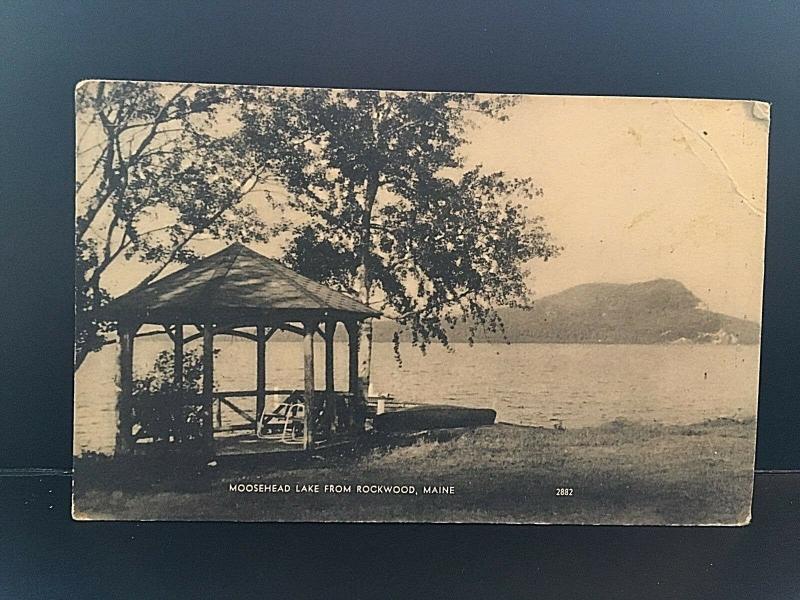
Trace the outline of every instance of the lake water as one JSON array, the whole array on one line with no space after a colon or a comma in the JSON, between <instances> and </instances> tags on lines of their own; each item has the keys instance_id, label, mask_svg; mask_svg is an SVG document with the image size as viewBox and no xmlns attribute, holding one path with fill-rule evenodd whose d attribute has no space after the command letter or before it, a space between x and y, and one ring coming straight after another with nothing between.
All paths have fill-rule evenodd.
<instances>
[{"instance_id":1,"label":"lake water","mask_svg":"<svg viewBox=\"0 0 800 600\"><path fill-rule=\"evenodd\" d=\"M373 350L373 392L391 394L401 400L420 403L445 403L476 407L494 407L500 422L551 427L560 422L566 428L596 425L619 418L641 421L686 424L723 416L747 417L756 414L758 346L673 345L487 344L455 344L453 353L433 346L425 357L416 349L403 347L401 366L396 363L391 343L376 343ZM111 452L114 442L114 405L116 393L117 351L113 345L89 356L76 375L75 426L75 452L90 451ZM215 364L216 390L255 389L255 344L222 335L214 341L220 351ZM302 347L300 343L268 343L268 389L303 388ZM158 353L169 346L157 338L140 338L135 343L135 370L138 376L148 371ZM347 351L345 344L336 344L336 389L346 389ZM317 387L323 387L324 349L320 342L316 359ZM254 399L237 400L249 410ZM226 422L236 420L235 414L225 415Z\"/></svg>"}]
</instances>

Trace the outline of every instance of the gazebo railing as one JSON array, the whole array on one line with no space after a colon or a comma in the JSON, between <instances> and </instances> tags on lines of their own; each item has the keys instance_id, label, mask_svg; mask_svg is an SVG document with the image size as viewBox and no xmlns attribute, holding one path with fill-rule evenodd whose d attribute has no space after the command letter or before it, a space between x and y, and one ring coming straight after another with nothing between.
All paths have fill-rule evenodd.
<instances>
[{"instance_id":1,"label":"gazebo railing","mask_svg":"<svg viewBox=\"0 0 800 600\"><path fill-rule=\"evenodd\" d=\"M197 392L141 392L134 395L131 404L131 438L135 444L177 445L191 443L210 443L216 434L233 434L250 431L255 434L257 430L257 393L253 390L213 392L213 404L208 405L205 396ZM315 390L312 405L305 411L306 425L316 443L327 442L339 436L347 436L361 430L366 413L366 403L358 401L357 396L347 392ZM265 390L265 396L303 397L303 390L291 389ZM252 406L243 406L241 399L252 399ZM224 416L223 412L233 413L239 419ZM262 418L270 412L270 408L265 408Z\"/></svg>"},{"instance_id":2,"label":"gazebo railing","mask_svg":"<svg viewBox=\"0 0 800 600\"><path fill-rule=\"evenodd\" d=\"M188 391L186 392L174 392L138 393L133 396L131 407L131 434L134 441L138 443L149 441L158 444L183 443L197 441L203 441L208 438L212 425L212 415L201 394Z\"/></svg>"},{"instance_id":3,"label":"gazebo railing","mask_svg":"<svg viewBox=\"0 0 800 600\"><path fill-rule=\"evenodd\" d=\"M250 430L255 431L258 418L257 411L257 404L258 392L254 390L246 390L242 391L222 391L213 393L214 403L214 432ZM241 418L245 422L225 425L222 411L226 408ZM287 396L297 391L292 389L282 389L278 390L264 390L265 396ZM252 407L244 407L236 403L234 399L251 398L253 402Z\"/></svg>"},{"instance_id":4,"label":"gazebo railing","mask_svg":"<svg viewBox=\"0 0 800 600\"><path fill-rule=\"evenodd\" d=\"M358 405L353 394L337 391L315 390L313 407L307 412L314 426L315 439L326 440L332 435L351 433L355 424L359 422L359 414ZM256 400L257 392L249 391L214 392L214 432L218 433L257 430ZM303 396L303 390L294 389L265 390L265 396L299 397ZM241 422L237 423L225 422L231 420L225 416L226 412L236 414ZM243 398L253 399L253 404L249 407L235 401ZM266 407L262 417L270 415L270 409Z\"/></svg>"}]
</instances>

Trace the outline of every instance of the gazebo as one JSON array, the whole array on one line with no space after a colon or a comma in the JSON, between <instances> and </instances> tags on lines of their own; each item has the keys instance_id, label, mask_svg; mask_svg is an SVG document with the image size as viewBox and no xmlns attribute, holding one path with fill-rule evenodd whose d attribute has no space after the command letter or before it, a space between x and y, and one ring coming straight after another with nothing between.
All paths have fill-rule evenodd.
<instances>
[{"instance_id":1,"label":"gazebo","mask_svg":"<svg viewBox=\"0 0 800 600\"><path fill-rule=\"evenodd\" d=\"M363 431L366 406L365 390L360 389L358 374L358 341L360 325L365 319L382 316L379 312L347 296L299 274L238 243L114 300L102 308L101 319L117 323L119 346L119 389L116 405L117 428L115 454L128 455L148 435L137 421L148 410L161 415L160 422L169 422L162 441L183 442L180 423L192 413L198 439L214 447L214 401L221 411L223 402L246 419L250 440L254 440L265 414L267 394L293 395L303 409L293 411L293 415L300 418L302 435L296 443L309 450ZM161 326L174 344L174 393L149 397L134 393L133 364L134 341L143 324ZM256 390L214 392L214 335L236 335L256 343ZM302 390L267 390L267 341L280 329L302 336L304 352L304 386ZM349 364L348 391L337 391L334 387L334 334L338 323L344 324L348 335ZM200 391L188 389L183 380L184 344L202 338L202 385ZM325 340L325 390L314 389L315 335ZM248 413L229 402L232 397L255 397L254 413ZM193 327L197 331L187 336L186 327Z\"/></svg>"}]
</instances>

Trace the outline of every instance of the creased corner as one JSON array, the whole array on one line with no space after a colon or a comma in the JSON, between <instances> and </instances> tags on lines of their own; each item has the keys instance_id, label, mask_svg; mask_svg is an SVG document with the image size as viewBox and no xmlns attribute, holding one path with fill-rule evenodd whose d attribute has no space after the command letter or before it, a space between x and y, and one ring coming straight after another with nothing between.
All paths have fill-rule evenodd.
<instances>
[{"instance_id":1,"label":"creased corner","mask_svg":"<svg viewBox=\"0 0 800 600\"><path fill-rule=\"evenodd\" d=\"M770 120L771 110L771 106L768 102L760 101L751 101L751 111L753 118L760 121L764 121L768 124Z\"/></svg>"},{"instance_id":2,"label":"creased corner","mask_svg":"<svg viewBox=\"0 0 800 600\"><path fill-rule=\"evenodd\" d=\"M667 105L674 119L693 135L699 142L706 146L717 160L730 184L732 190L740 199L742 203L754 214L761 217L765 217L765 211L754 204L755 197L749 197L742 191L729 166L725 159L711 142L707 138L705 134L702 134L678 115L672 103L668 102ZM766 110L766 121L768 124L769 118L769 103L758 101L752 101L753 108L752 109L754 117L757 110L762 111ZM697 154L691 145L687 144L688 149L697 156ZM761 106L757 109L756 106Z\"/></svg>"}]
</instances>

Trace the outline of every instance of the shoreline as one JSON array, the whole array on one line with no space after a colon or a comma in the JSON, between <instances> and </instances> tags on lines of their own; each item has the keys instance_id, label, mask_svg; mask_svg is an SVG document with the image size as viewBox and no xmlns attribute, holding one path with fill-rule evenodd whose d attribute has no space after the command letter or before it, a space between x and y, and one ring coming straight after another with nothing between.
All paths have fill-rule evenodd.
<instances>
[{"instance_id":1,"label":"shoreline","mask_svg":"<svg viewBox=\"0 0 800 600\"><path fill-rule=\"evenodd\" d=\"M517 423L498 419L492 426L501 426L524 429L548 431L552 430L574 432L578 431L603 429L620 425L633 426L647 428L672 428L685 429L705 426L717 422L730 422L742 424L757 423L757 415L728 414L704 419L700 421L690 423L668 422L656 420L650 421L622 416L617 416L612 419L597 424L572 427L564 426L563 421L556 419L551 419L548 425L536 424ZM76 455L73 448L73 463L89 458L98 458L104 460L114 460L113 452L109 452L87 449ZM422 402L420 406L429 406ZM372 432L365 435L377 435ZM431 406L436 406L432 402Z\"/></svg>"}]
</instances>

